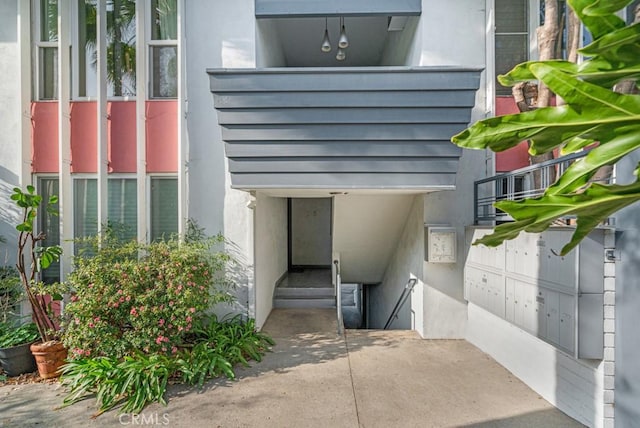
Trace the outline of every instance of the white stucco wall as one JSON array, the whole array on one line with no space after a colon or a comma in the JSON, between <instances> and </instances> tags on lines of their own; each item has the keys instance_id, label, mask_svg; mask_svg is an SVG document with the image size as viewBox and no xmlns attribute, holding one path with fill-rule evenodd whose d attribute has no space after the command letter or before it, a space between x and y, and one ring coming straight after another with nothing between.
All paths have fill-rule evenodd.
<instances>
[{"instance_id":1,"label":"white stucco wall","mask_svg":"<svg viewBox=\"0 0 640 428\"><path fill-rule=\"evenodd\" d=\"M411 295L399 313L398 318L391 323L390 329L413 329L418 331L421 335L424 322L422 269L424 260L423 221L423 195L416 195L413 199L409 214L405 221L404 228L385 271L382 283L376 286L370 287L369 309L370 313L370 323L369 328L383 328L406 284L411 277L418 280Z\"/></svg>"},{"instance_id":2,"label":"white stucco wall","mask_svg":"<svg viewBox=\"0 0 640 428\"><path fill-rule=\"evenodd\" d=\"M0 243L0 265L6 264L10 266L15 265L15 251L14 244L16 237L15 227L19 218L19 214L10 198L13 187L20 186L21 164L21 152L20 148L21 138L20 71L20 50L17 33L17 1L2 1L0 5L0 66L0 100L0 118L2 118L2 130L0 136L0 234L7 240L7 244Z\"/></svg>"},{"instance_id":3,"label":"white stucco wall","mask_svg":"<svg viewBox=\"0 0 640 428\"><path fill-rule=\"evenodd\" d=\"M282 67L286 66L286 59L282 47L275 20L267 19L255 20L256 28L256 62L258 67Z\"/></svg>"},{"instance_id":4,"label":"white stucco wall","mask_svg":"<svg viewBox=\"0 0 640 428\"><path fill-rule=\"evenodd\" d=\"M382 281L385 270L400 237L413 201L414 195L341 195L334 198L334 230L333 252L340 254L342 278L343 282L370 283L377 283Z\"/></svg>"},{"instance_id":5,"label":"white stucco wall","mask_svg":"<svg viewBox=\"0 0 640 428\"><path fill-rule=\"evenodd\" d=\"M249 313L249 302L254 300L248 293L253 293L253 257L252 210L248 208L250 194L231 189L221 132L218 126L206 68L219 67L256 67L254 0L240 0L232 2L214 2L203 0L190 0L185 3L185 47L188 60L186 64L187 93L186 98L187 124L187 141L189 145L188 174L189 197L188 204L188 216L194 219L210 234L223 233L230 243L228 249L239 264L230 272L237 286L236 291L238 303L234 308L228 309Z\"/></svg>"},{"instance_id":6,"label":"white stucco wall","mask_svg":"<svg viewBox=\"0 0 640 428\"><path fill-rule=\"evenodd\" d=\"M485 176L488 170L486 166L486 155L484 151L465 150L460 160L456 191L433 192L424 197L424 225L439 225L455 227L457 232L457 263L424 263L424 320L423 333L425 338L464 338L466 325L466 303L463 298L464 290L463 280L464 264L468 250L465 244L465 226L473 224L473 182Z\"/></svg>"},{"instance_id":7,"label":"white stucco wall","mask_svg":"<svg viewBox=\"0 0 640 428\"><path fill-rule=\"evenodd\" d=\"M486 0L459 0L453 1L431 0L422 0L422 12L416 33L416 37L410 57L413 58L411 64L424 66L435 65L485 66L485 39L487 30L486 21Z\"/></svg>"},{"instance_id":8,"label":"white stucco wall","mask_svg":"<svg viewBox=\"0 0 640 428\"><path fill-rule=\"evenodd\" d=\"M287 199L270 197L258 192L256 196L255 221L255 234L257 238L255 242L255 314L257 328L262 327L272 309L273 303L273 293L277 282L287 270Z\"/></svg>"},{"instance_id":9,"label":"white stucco wall","mask_svg":"<svg viewBox=\"0 0 640 428\"><path fill-rule=\"evenodd\" d=\"M466 339L489 355L519 378L545 399L563 411L587 426L596 427L602 426L603 392L603 365L601 361L591 360L578 360L560 351L551 345L475 305L470 302L468 311L469 319Z\"/></svg>"},{"instance_id":10,"label":"white stucco wall","mask_svg":"<svg viewBox=\"0 0 640 428\"><path fill-rule=\"evenodd\" d=\"M381 66L400 66L417 64L417 61L412 56L416 51L415 47L416 39L416 33L421 17L409 17L405 26L404 30L391 32L388 33L381 59Z\"/></svg>"}]
</instances>

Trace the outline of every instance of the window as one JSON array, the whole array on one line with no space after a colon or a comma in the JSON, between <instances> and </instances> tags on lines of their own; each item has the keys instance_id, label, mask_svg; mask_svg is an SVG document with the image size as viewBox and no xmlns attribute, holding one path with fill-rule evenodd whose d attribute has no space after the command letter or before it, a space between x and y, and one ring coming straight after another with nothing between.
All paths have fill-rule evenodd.
<instances>
[{"instance_id":1,"label":"window","mask_svg":"<svg viewBox=\"0 0 640 428\"><path fill-rule=\"evenodd\" d=\"M35 86L33 90L37 100L54 100L58 98L58 55L57 44L58 38L57 23L58 17L57 4L57 0L39 0L38 5L38 12L36 16L37 25L35 27L35 74L38 78L34 80Z\"/></svg>"},{"instance_id":2,"label":"window","mask_svg":"<svg viewBox=\"0 0 640 428\"><path fill-rule=\"evenodd\" d=\"M495 0L495 62L496 84L496 95L511 95L511 88L502 86L497 80L497 75L504 74L512 69L515 65L528 60L529 54L529 12L527 0Z\"/></svg>"},{"instance_id":3,"label":"window","mask_svg":"<svg viewBox=\"0 0 640 428\"><path fill-rule=\"evenodd\" d=\"M42 242L42 246L51 246L60 244L60 230L59 217L55 216L47 215L45 203L49 200L51 196L55 196L59 195L59 185L58 178L48 178L42 177L37 180L38 193L43 197L43 205L40 206L38 211L37 231L45 233L45 238ZM60 262L55 262L41 272L41 277L42 281L48 284L60 281ZM58 204L54 208L59 209Z\"/></svg>"},{"instance_id":4,"label":"window","mask_svg":"<svg viewBox=\"0 0 640 428\"><path fill-rule=\"evenodd\" d=\"M149 84L150 98L177 98L177 74L178 66L177 43L177 0L151 0L151 35L149 43Z\"/></svg>"},{"instance_id":5,"label":"window","mask_svg":"<svg viewBox=\"0 0 640 428\"><path fill-rule=\"evenodd\" d=\"M107 38L106 42L107 52L107 76L108 82L107 95L111 97L134 96L136 92L136 27L135 0L107 1ZM76 60L77 66L76 94L81 97L97 97L96 45L97 29L96 25L97 19L96 0L78 0L77 11L77 41L78 51Z\"/></svg>"},{"instance_id":6,"label":"window","mask_svg":"<svg viewBox=\"0 0 640 428\"><path fill-rule=\"evenodd\" d=\"M108 178L107 198L108 224L120 239L125 240L135 239L137 235L137 188L136 179L122 178ZM98 230L98 213L97 180L93 178L83 179L79 178L74 180L74 237L78 238L96 235Z\"/></svg>"},{"instance_id":7,"label":"window","mask_svg":"<svg viewBox=\"0 0 640 428\"><path fill-rule=\"evenodd\" d=\"M177 178L161 177L151 177L150 204L150 222L151 234L150 239L153 241L166 238L178 232L178 182Z\"/></svg>"}]
</instances>

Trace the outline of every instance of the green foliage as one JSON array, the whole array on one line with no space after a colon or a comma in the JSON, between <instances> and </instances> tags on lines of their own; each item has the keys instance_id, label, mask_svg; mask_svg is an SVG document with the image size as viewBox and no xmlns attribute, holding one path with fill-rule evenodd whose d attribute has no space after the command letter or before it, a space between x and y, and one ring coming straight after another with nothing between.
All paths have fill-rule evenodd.
<instances>
[{"instance_id":1,"label":"green foliage","mask_svg":"<svg viewBox=\"0 0 640 428\"><path fill-rule=\"evenodd\" d=\"M58 260L62 253L62 248L58 246L43 246L42 244L46 237L43 232L36 234L34 224L38 211L43 203L46 215L53 216L58 215L57 208L58 200L57 196L52 196L45 202L41 196L35 193L35 187L29 184L24 191L17 187L13 189L11 198L22 213L22 221L15 227L18 232L17 253L17 262L16 267L21 282L32 309L32 316L40 334L42 341L48 341L56 338L56 331L59 326L51 306L52 297L56 300L43 284L38 281L37 273L48 267L54 262ZM52 286L59 289L60 284L56 284ZM30 263L25 262L28 256Z\"/></svg>"},{"instance_id":2,"label":"green foliage","mask_svg":"<svg viewBox=\"0 0 640 428\"><path fill-rule=\"evenodd\" d=\"M233 367L238 361L247 364L248 359L260 360L273 342L267 335L255 331L254 320L244 322L238 317L222 322L213 317L206 323L199 322L189 337L196 342L192 347L184 346L176 354L168 355L135 353L120 359L114 357L78 358L70 361L62 370L62 383L70 390L63 404L70 405L91 396L96 396L99 414L122 404L121 412L139 413L147 404L155 402L166 404L164 397L169 380L173 379L191 385L202 386L206 380L221 376L231 379L235 378ZM238 359L237 352L242 353L242 358Z\"/></svg>"},{"instance_id":3,"label":"green foliage","mask_svg":"<svg viewBox=\"0 0 640 428\"><path fill-rule=\"evenodd\" d=\"M229 255L219 251L215 252L213 247L222 241L222 237L206 240L181 242L176 238L145 245L132 241L124 244L115 238L108 236L102 239L85 240L85 254L75 258L75 268L68 278L68 283L75 292L66 308L66 320L63 341L71 353L71 358L106 356L120 358L139 350L146 354L157 353L168 354L175 353L186 336L192 331L194 320L212 304L231 301L228 291L230 284L225 277L225 269L231 260Z\"/></svg>"},{"instance_id":4,"label":"green foliage","mask_svg":"<svg viewBox=\"0 0 640 428\"><path fill-rule=\"evenodd\" d=\"M5 323L11 320L18 315L16 308L23 296L21 282L17 272L14 268L7 266L2 266L0 269L0 323Z\"/></svg>"},{"instance_id":5,"label":"green foliage","mask_svg":"<svg viewBox=\"0 0 640 428\"><path fill-rule=\"evenodd\" d=\"M521 231L540 232L549 227L555 219L569 215L577 216L577 227L571 240L561 251L562 255L567 254L594 228L614 212L640 200L640 181L624 185L605 185L589 182L600 167L614 164L627 155L640 147L640 96L615 93L612 86L621 81L640 79L640 24L628 26L614 13L631 1L569 0L571 6L594 37L594 42L583 48L581 53L590 57L579 65L564 61L534 61L518 65L506 75L498 77L501 83L508 86L524 81L540 80L565 101L565 105L538 109L530 112L496 117L480 121L451 139L454 143L466 148L500 151L510 148L525 140L530 140L530 153L536 155L560 148L563 154L573 153L597 142L598 146L569 167L554 185L550 186L541 197L517 201L499 201L495 207L511 215L515 221L496 227L495 231L476 242L491 246L498 246L506 239L514 239Z\"/></svg>"},{"instance_id":6,"label":"green foliage","mask_svg":"<svg viewBox=\"0 0 640 428\"><path fill-rule=\"evenodd\" d=\"M0 348L8 348L36 341L39 337L39 333L35 323L28 323L16 327L12 325L6 325L4 328L0 325Z\"/></svg>"}]
</instances>

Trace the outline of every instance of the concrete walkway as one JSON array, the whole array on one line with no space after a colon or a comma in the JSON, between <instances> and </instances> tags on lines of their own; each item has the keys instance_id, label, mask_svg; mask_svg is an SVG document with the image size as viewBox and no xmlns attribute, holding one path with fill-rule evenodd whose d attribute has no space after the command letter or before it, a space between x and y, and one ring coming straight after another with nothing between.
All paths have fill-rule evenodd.
<instances>
[{"instance_id":1,"label":"concrete walkway","mask_svg":"<svg viewBox=\"0 0 640 428\"><path fill-rule=\"evenodd\" d=\"M271 354L251 368L238 370L238 381L215 380L207 384L203 390L174 387L168 392L168 406L149 405L141 416L119 415L112 411L95 419L89 419L96 407L92 399L55 411L65 393L56 385L38 384L0 387L0 426L33 427L137 426L150 425L178 427L472 427L577 427L582 426L554 408L485 354L465 341L424 341L411 331L347 331L344 338L336 337L334 310L311 310L282 309L273 311L264 329L278 342Z\"/></svg>"}]
</instances>

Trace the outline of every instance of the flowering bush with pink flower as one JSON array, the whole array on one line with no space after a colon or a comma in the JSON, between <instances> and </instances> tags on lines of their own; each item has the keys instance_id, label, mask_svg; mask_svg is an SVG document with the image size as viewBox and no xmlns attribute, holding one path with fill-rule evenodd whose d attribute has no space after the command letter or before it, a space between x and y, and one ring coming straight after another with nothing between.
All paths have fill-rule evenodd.
<instances>
[{"instance_id":1,"label":"flowering bush with pink flower","mask_svg":"<svg viewBox=\"0 0 640 428\"><path fill-rule=\"evenodd\" d=\"M112 237L106 237L99 241L95 239L84 245L86 255L74 257L75 268L67 280L75 292L65 310L67 320L64 326L63 341L69 350L71 358L108 356L118 358L138 352L149 354L173 354L194 329L194 321L213 304L231 300L228 281L224 277L225 266L231 261L227 253L213 251L223 238L191 240L180 242L176 239L144 245L135 242L123 243Z\"/></svg>"}]
</instances>

